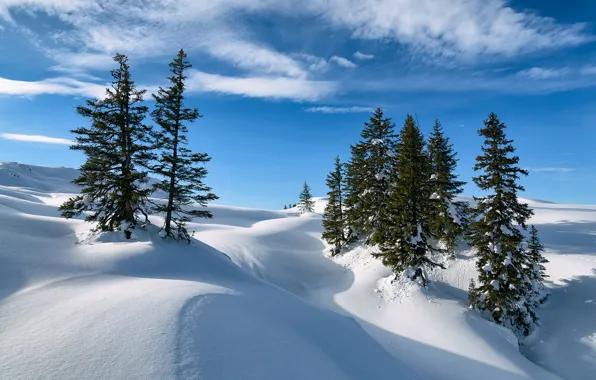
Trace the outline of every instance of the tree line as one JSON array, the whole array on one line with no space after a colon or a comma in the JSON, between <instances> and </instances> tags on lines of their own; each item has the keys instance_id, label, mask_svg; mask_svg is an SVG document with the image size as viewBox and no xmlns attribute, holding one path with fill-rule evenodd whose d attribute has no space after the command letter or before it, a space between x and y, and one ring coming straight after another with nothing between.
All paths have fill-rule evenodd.
<instances>
[{"instance_id":1,"label":"tree line","mask_svg":"<svg viewBox=\"0 0 596 380\"><path fill-rule=\"evenodd\" d=\"M510 328L520 337L527 336L538 323L537 308L545 300L543 247L539 240L537 228L531 226L528 239L524 235L528 228L527 222L533 213L528 205L518 202L518 192L525 190L518 182L527 172L519 167L519 158L514 155L515 149L505 134L506 125L492 112L477 134L485 138L474 169L478 174L472 181L488 195L474 198L471 204L459 200L465 182L459 180L456 171L458 159L454 148L437 119L427 140L412 114L407 116L402 128L397 133L395 124L377 108L363 127L360 141L351 146L351 158L344 164L336 157L333 170L327 175L328 201L323 216L324 238L331 248L331 255L337 255L353 244L366 244L372 248L372 255L378 258L398 276L405 276L426 286L428 279L427 271L445 269L444 262L454 258L458 241L466 241L476 250L478 279L470 284L469 293L470 305L492 321Z\"/></svg>"},{"instance_id":2,"label":"tree line","mask_svg":"<svg viewBox=\"0 0 596 380\"><path fill-rule=\"evenodd\" d=\"M190 241L190 235L185 225L193 218L212 218L212 213L202 209L208 202L218 198L203 181L209 171L203 165L211 160L208 154L192 152L188 147L188 125L202 116L196 108L188 108L185 104L187 72L191 67L184 50L180 50L175 58L169 65L171 74L168 78L169 86L160 88L152 96L156 104L150 114L155 125L144 123L150 110L144 100L145 90L139 90L132 79L127 57L117 53L114 58L118 68L111 71L112 81L103 99L88 100L85 106L77 106L77 113L90 121L90 125L72 130L76 137L72 150L80 151L87 157L74 183L81 186L81 193L65 202L60 208L62 217L71 218L85 213L87 222L96 222L99 231L122 231L128 240L135 227L149 224L149 215L158 213L164 216L164 222L160 233L166 238ZM165 201L157 201L150 197L157 191L163 191L167 196ZM149 175L154 175L159 179L155 184L149 185Z\"/></svg>"}]
</instances>

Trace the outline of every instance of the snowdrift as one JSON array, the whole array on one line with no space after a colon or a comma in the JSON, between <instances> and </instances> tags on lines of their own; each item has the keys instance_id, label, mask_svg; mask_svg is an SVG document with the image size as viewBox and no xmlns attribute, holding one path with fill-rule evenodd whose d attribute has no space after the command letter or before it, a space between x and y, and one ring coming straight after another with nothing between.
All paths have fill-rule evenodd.
<instances>
[{"instance_id":1,"label":"snowdrift","mask_svg":"<svg viewBox=\"0 0 596 380\"><path fill-rule=\"evenodd\" d=\"M591 379L596 371L596 206L568 206L529 200L537 215L533 219L548 250L551 299L542 311L542 328L520 351L511 332L482 319L466 307L466 289L475 272L472 252L462 249L446 271L433 272L431 289L423 291L407 282L390 283L390 273L363 248L356 248L336 259L328 258L321 237L321 215L326 199L318 198L314 214L296 216L295 210L273 211L211 205L214 218L189 224L196 238L190 246L157 239L154 228L136 231L132 241L123 241L119 234L92 235L82 220L61 220L56 207L75 190L69 182L77 173L71 169L2 164L0 170L0 379L322 379Z\"/></svg>"}]
</instances>

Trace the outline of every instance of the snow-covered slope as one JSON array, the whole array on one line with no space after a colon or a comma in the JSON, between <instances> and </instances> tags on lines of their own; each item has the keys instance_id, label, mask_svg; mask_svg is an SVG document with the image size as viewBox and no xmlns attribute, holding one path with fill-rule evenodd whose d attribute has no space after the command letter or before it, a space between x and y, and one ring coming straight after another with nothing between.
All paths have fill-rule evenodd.
<instances>
[{"instance_id":1,"label":"snow-covered slope","mask_svg":"<svg viewBox=\"0 0 596 380\"><path fill-rule=\"evenodd\" d=\"M335 260L326 257L319 213L296 216L296 210L272 211L212 205L214 219L197 221L190 226L198 240L189 246L156 239L154 230L137 232L133 241L122 241L118 234L89 235L89 226L79 220L60 220L56 207L73 191L68 182L77 171L11 164L0 165L0 369L1 379L324 379L557 379L588 379L596 372L596 206L566 206L533 201L536 222L549 252L552 298L542 311L543 327L524 349L523 357L511 332L485 321L465 307L466 289L474 271L472 253L463 250L446 271L433 273L432 289L424 292L408 283L390 284L388 271L360 247ZM326 199L319 198L314 211L321 213Z\"/></svg>"}]
</instances>

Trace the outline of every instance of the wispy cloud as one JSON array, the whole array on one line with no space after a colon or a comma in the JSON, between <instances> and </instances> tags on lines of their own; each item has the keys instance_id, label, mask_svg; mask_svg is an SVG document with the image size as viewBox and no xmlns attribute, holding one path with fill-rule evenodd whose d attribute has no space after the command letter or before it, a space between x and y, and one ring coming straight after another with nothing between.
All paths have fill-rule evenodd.
<instances>
[{"instance_id":1,"label":"wispy cloud","mask_svg":"<svg viewBox=\"0 0 596 380\"><path fill-rule=\"evenodd\" d=\"M338 65L345 68L353 68L357 67L357 65L351 61L346 58L338 56L332 56L329 60L330 62L334 62Z\"/></svg>"},{"instance_id":2,"label":"wispy cloud","mask_svg":"<svg viewBox=\"0 0 596 380\"><path fill-rule=\"evenodd\" d=\"M374 59L375 56L372 54L365 54L359 51L358 50L355 54L354 52L354 58L361 60L369 60Z\"/></svg>"},{"instance_id":3,"label":"wispy cloud","mask_svg":"<svg viewBox=\"0 0 596 380\"><path fill-rule=\"evenodd\" d=\"M0 137L4 139L28 142L33 142L50 144L69 145L75 144L70 140L62 138L57 138L40 135L13 134L8 133L0 134Z\"/></svg>"},{"instance_id":4,"label":"wispy cloud","mask_svg":"<svg viewBox=\"0 0 596 380\"><path fill-rule=\"evenodd\" d=\"M94 97L99 97L105 95L105 86L94 83L79 81L71 78L63 77L52 78L39 81L27 81L13 80L0 77L0 95L32 96L45 94L64 95L70 95Z\"/></svg>"},{"instance_id":5,"label":"wispy cloud","mask_svg":"<svg viewBox=\"0 0 596 380\"><path fill-rule=\"evenodd\" d=\"M536 168L530 168L528 169L532 172L543 173L569 173L574 171L577 169L565 167L538 167Z\"/></svg>"},{"instance_id":6,"label":"wispy cloud","mask_svg":"<svg viewBox=\"0 0 596 380\"><path fill-rule=\"evenodd\" d=\"M410 48L412 52L454 59L471 59L486 55L513 56L520 53L548 50L585 43L594 39L584 24L563 24L527 11L515 10L502 0L376 0L306 0L298 2L287 0L235 1L219 0L203 1L183 0L175 1L141 0L126 2L115 0L1 0L0 14L9 19L11 9L44 12L57 16L70 27L64 42L71 40L71 45L82 54L89 54L119 51L149 56L162 54L162 49L183 45L189 49L204 49L211 54L234 64L243 65L242 54L231 54L230 50L243 44L252 45L262 50L246 60L255 62L259 68L276 67L271 63L277 59L289 65L288 54L281 53L254 40L250 31L245 29L244 16L264 12L307 17L315 14L336 28L351 30L353 38L393 40ZM356 52L355 59L368 59L371 55Z\"/></svg>"},{"instance_id":7,"label":"wispy cloud","mask_svg":"<svg viewBox=\"0 0 596 380\"><path fill-rule=\"evenodd\" d=\"M273 77L233 77L207 73L195 70L189 74L189 91L194 92L211 92L257 98L288 99L298 101L316 101L331 95L337 91L337 86L334 82L322 81L314 81L297 78Z\"/></svg>"},{"instance_id":8,"label":"wispy cloud","mask_svg":"<svg viewBox=\"0 0 596 380\"><path fill-rule=\"evenodd\" d=\"M317 106L319 107L312 107L305 109L306 112L315 113L339 114L354 113L359 113L370 112L374 109L371 107L362 107L360 106L344 107Z\"/></svg>"},{"instance_id":9,"label":"wispy cloud","mask_svg":"<svg viewBox=\"0 0 596 380\"><path fill-rule=\"evenodd\" d=\"M529 69L523 70L518 72L517 75L524 77L527 77L535 79L546 79L561 78L577 76L585 76L596 75L596 66L585 66L583 67L563 67L553 68L533 67Z\"/></svg>"},{"instance_id":10,"label":"wispy cloud","mask_svg":"<svg viewBox=\"0 0 596 380\"><path fill-rule=\"evenodd\" d=\"M445 62L517 57L521 54L575 46L595 40L584 24L567 24L523 10L515 10L504 0L299 0L213 0L207 1L185 0L172 1L150 0L0 0L0 18L15 24L10 12L24 11L32 15L40 11L56 18L56 29L48 36L47 31L29 36L31 40L41 40L34 44L57 63L52 69L80 79L85 78L85 71L108 68L111 63L109 59L115 52L127 53L133 59L149 59L173 55L171 51L183 47L190 53L202 54L221 63L223 75L202 73L203 90L240 95L298 100L318 100L344 89L357 90L361 88L348 88L351 84L333 83L323 79L335 76L336 67L354 69L358 65L347 58L336 55L328 59L277 48L253 27L252 16L265 14L309 19L313 15L329 29L349 30L352 39L389 41L400 45L411 54ZM94 96L103 93L103 86L61 77L34 82L0 80L0 94L31 95L44 93ZM531 88L550 89L585 87L580 81L551 69L536 68L518 76L504 78L507 83L525 75L526 80L547 82ZM456 89L506 87L497 80L489 77L488 84L479 83L485 78L470 78L455 84ZM374 55L358 51L352 56L358 60L373 59ZM420 78L412 77L410 88L425 87L414 82ZM375 82L365 84L364 88L378 86ZM365 79L352 81L359 87ZM436 91L435 87L429 83L428 90ZM584 68L586 74L596 69ZM422 79L428 82L427 76L421 74Z\"/></svg>"},{"instance_id":11,"label":"wispy cloud","mask_svg":"<svg viewBox=\"0 0 596 380\"><path fill-rule=\"evenodd\" d=\"M487 55L510 56L522 53L554 49L567 46L574 46L588 42L594 39L588 32L585 24L561 24L550 18L540 16L527 11L518 11L508 6L505 0L401 0L397 2L393 0L337 0L321 1L313 0L308 3L337 26L351 29L355 38L368 39L391 39L410 47L413 52L434 56L468 60Z\"/></svg>"}]
</instances>

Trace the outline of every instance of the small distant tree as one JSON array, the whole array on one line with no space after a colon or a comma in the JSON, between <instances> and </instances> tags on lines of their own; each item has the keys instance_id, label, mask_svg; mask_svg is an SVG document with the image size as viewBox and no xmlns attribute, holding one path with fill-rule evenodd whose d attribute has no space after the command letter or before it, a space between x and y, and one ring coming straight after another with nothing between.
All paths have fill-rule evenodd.
<instances>
[{"instance_id":1,"label":"small distant tree","mask_svg":"<svg viewBox=\"0 0 596 380\"><path fill-rule=\"evenodd\" d=\"M430 196L430 177L431 165L425 149L425 141L420 129L412 116L408 115L403 128L401 129L397 146L397 159L390 181L392 185L388 207L387 227L383 232L379 241L379 252L373 255L381 258L385 265L391 267L397 276L405 272L413 281L420 278L425 286L427 278L425 272L426 268L439 267L444 267L432 259L432 252L442 252L437 248L432 246L430 240L435 237L430 227L431 211L435 202Z\"/></svg>"},{"instance_id":2,"label":"small distant tree","mask_svg":"<svg viewBox=\"0 0 596 380\"><path fill-rule=\"evenodd\" d=\"M328 202L325 209L322 222L324 229L322 237L329 245L333 246L332 255L336 255L340 253L345 243L345 220L343 199L344 169L339 157L336 157L334 170L330 172L327 178L326 183L329 189L328 196Z\"/></svg>"},{"instance_id":3,"label":"small distant tree","mask_svg":"<svg viewBox=\"0 0 596 380\"><path fill-rule=\"evenodd\" d=\"M529 174L518 166L519 157L511 155L516 151L511 140L507 139L505 132L506 125L498 120L497 114L491 113L478 133L485 138L482 153L476 160L475 170L481 172L474 180L478 187L489 194L484 197L475 198L477 205L474 210L474 218L470 227L470 242L477 252L478 283L468 292L472 307L482 312L498 324L511 328L518 337L527 336L537 322L535 305L532 301L533 293L527 267L530 263L524 247L524 237L521 231L527 229L526 222L533 213L528 205L519 202L517 192L524 189L518 183L519 177Z\"/></svg>"},{"instance_id":4,"label":"small distant tree","mask_svg":"<svg viewBox=\"0 0 596 380\"><path fill-rule=\"evenodd\" d=\"M287 205L284 205L283 209L286 210L288 209Z\"/></svg>"},{"instance_id":5,"label":"small distant tree","mask_svg":"<svg viewBox=\"0 0 596 380\"><path fill-rule=\"evenodd\" d=\"M531 299L536 303L541 304L547 299L548 293L544 284L544 279L547 277L545 264L549 262L543 255L544 247L539 238L538 231L534 225L531 225L529 237L527 241L527 262L525 266L532 290L532 294Z\"/></svg>"},{"instance_id":6,"label":"small distant tree","mask_svg":"<svg viewBox=\"0 0 596 380\"><path fill-rule=\"evenodd\" d=\"M299 200L300 198L299 208L301 213L314 212L314 201L312 200L312 196L310 186L305 182L304 181L303 189L300 195Z\"/></svg>"},{"instance_id":7,"label":"small distant tree","mask_svg":"<svg viewBox=\"0 0 596 380\"><path fill-rule=\"evenodd\" d=\"M132 229L137 225L137 214L143 214L147 223L148 200L151 190L146 184L148 180L148 172L143 170L152 157L151 128L143 123L148 109L143 103L144 90L138 90L132 80L127 57L118 53L113 59L119 66L111 72L113 80L103 99L88 100L85 106L76 107L78 114L91 120L91 126L78 128L70 131L76 135L76 142L70 149L84 152L86 160L80 169L80 175L73 182L82 187L81 194L70 199L60 206L61 216L69 219L88 211L85 221L97 222L97 230L108 231L122 230L126 238L130 238Z\"/></svg>"},{"instance_id":8,"label":"small distant tree","mask_svg":"<svg viewBox=\"0 0 596 380\"><path fill-rule=\"evenodd\" d=\"M187 124L195 121L202 116L196 108L185 108L186 72L192 66L187 60L187 54L181 49L177 56L170 64L170 70L172 74L169 78L170 86L166 88L160 87L157 93L153 95L156 105L152 115L154 121L161 128L156 134L160 156L157 162L151 166L152 171L165 179L154 184L155 190L161 190L168 194L167 203L154 205L154 211L166 214L162 230L166 237L190 241L190 237L185 224L193 218L212 218L211 211L192 208L196 207L205 207L207 202L219 199L203 181L208 172L204 165L212 159L205 153L194 153L187 148L188 142L187 136L188 130Z\"/></svg>"},{"instance_id":9,"label":"small distant tree","mask_svg":"<svg viewBox=\"0 0 596 380\"><path fill-rule=\"evenodd\" d=\"M437 239L443 243L447 251L453 256L457 239L463 235L463 228L466 223L465 204L457 201L456 197L462 193L465 182L459 181L456 173L457 163L457 153L453 151L453 146L445 135L440 122L436 120L429 139L428 149L431 167L431 177L430 184L431 198L436 199L431 214L430 227Z\"/></svg>"}]
</instances>

